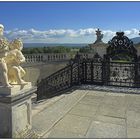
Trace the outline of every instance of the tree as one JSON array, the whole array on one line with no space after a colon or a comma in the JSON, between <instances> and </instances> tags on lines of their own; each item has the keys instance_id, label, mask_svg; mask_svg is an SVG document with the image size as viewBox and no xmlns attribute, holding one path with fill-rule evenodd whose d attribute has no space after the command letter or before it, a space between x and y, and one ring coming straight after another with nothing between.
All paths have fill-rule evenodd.
<instances>
[{"instance_id":1,"label":"tree","mask_svg":"<svg viewBox=\"0 0 140 140\"><path fill-rule=\"evenodd\" d=\"M90 47L86 46L81 48L80 48L79 52L83 53L87 53L91 52L91 51Z\"/></svg>"}]
</instances>

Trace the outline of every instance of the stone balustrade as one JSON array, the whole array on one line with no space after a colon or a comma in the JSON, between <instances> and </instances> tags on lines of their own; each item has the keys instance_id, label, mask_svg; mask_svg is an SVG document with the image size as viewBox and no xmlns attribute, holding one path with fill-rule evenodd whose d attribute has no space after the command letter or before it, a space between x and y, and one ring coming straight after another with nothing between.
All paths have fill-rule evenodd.
<instances>
[{"instance_id":1,"label":"stone balustrade","mask_svg":"<svg viewBox=\"0 0 140 140\"><path fill-rule=\"evenodd\" d=\"M70 58L70 54L66 53L48 53L44 54L25 54L26 62L29 63L34 63L45 62L54 61L58 61L69 60Z\"/></svg>"},{"instance_id":2,"label":"stone balustrade","mask_svg":"<svg viewBox=\"0 0 140 140\"><path fill-rule=\"evenodd\" d=\"M69 53L47 53L45 54L41 53L39 54L26 54L24 55L26 59L27 64L28 63L36 63L45 62L60 61L70 60L71 58L75 56L74 54L73 56ZM93 53L80 53L78 54L82 55L83 58L93 58L95 54Z\"/></svg>"}]
</instances>

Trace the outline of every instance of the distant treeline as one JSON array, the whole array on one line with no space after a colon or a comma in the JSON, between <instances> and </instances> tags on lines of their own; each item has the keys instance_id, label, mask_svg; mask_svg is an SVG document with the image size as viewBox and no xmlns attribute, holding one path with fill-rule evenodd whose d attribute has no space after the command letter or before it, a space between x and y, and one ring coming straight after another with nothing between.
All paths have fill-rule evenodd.
<instances>
[{"instance_id":1,"label":"distant treeline","mask_svg":"<svg viewBox=\"0 0 140 140\"><path fill-rule=\"evenodd\" d=\"M58 46L56 47L39 47L27 48L23 48L22 52L25 54L29 54L40 53L69 53L71 50L71 48L66 47L62 46Z\"/></svg>"},{"instance_id":2,"label":"distant treeline","mask_svg":"<svg viewBox=\"0 0 140 140\"><path fill-rule=\"evenodd\" d=\"M74 53L79 51L80 52L85 52L83 53L89 52L89 48L87 47L77 48L79 47L73 47L61 46L58 46L54 47L35 47L29 48L31 47L25 48L24 47L22 51L24 54L28 54L43 53Z\"/></svg>"},{"instance_id":3,"label":"distant treeline","mask_svg":"<svg viewBox=\"0 0 140 140\"><path fill-rule=\"evenodd\" d=\"M90 50L92 49L88 46L86 46L79 49L80 54L81 53L89 53L94 51L92 50Z\"/></svg>"}]
</instances>

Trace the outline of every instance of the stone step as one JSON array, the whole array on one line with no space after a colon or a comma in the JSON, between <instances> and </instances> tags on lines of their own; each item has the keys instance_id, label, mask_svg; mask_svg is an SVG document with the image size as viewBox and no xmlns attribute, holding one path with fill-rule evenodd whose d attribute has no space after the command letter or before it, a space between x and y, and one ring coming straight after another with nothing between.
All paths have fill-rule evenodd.
<instances>
[{"instance_id":1,"label":"stone step","mask_svg":"<svg viewBox=\"0 0 140 140\"><path fill-rule=\"evenodd\" d=\"M33 116L33 123L32 128L33 128L32 130L40 136L42 136L46 134L58 121L64 117L66 113L70 111L72 107L74 107L81 99L82 98L87 94L87 91L76 90L74 91L69 94L68 93L63 95L64 97L59 100L55 102L51 105L46 107L45 109Z\"/></svg>"},{"instance_id":2,"label":"stone step","mask_svg":"<svg viewBox=\"0 0 140 140\"><path fill-rule=\"evenodd\" d=\"M38 136L37 133L31 130L27 130L29 131L23 131L23 132L18 134L18 136L13 137L16 139L39 139L40 138L39 134Z\"/></svg>"}]
</instances>

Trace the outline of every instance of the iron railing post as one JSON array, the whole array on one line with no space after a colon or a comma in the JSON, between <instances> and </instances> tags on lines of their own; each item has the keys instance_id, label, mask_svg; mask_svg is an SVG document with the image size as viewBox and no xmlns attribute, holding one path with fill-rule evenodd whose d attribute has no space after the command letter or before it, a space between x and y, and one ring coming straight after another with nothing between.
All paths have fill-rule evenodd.
<instances>
[{"instance_id":1,"label":"iron railing post","mask_svg":"<svg viewBox=\"0 0 140 140\"><path fill-rule=\"evenodd\" d=\"M78 83L76 84L80 85L81 76L80 73L80 59L78 59Z\"/></svg>"},{"instance_id":2,"label":"iron railing post","mask_svg":"<svg viewBox=\"0 0 140 140\"><path fill-rule=\"evenodd\" d=\"M71 67L70 78L70 84L71 82L70 86L73 86L73 64L71 63L70 67L71 65L70 69Z\"/></svg>"},{"instance_id":3,"label":"iron railing post","mask_svg":"<svg viewBox=\"0 0 140 140\"><path fill-rule=\"evenodd\" d=\"M134 65L134 72L135 70L134 75L135 73L134 78L134 87L138 87L138 63L135 62Z\"/></svg>"}]
</instances>

